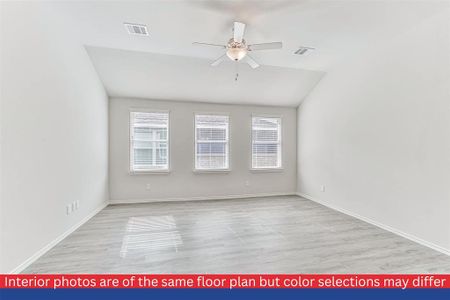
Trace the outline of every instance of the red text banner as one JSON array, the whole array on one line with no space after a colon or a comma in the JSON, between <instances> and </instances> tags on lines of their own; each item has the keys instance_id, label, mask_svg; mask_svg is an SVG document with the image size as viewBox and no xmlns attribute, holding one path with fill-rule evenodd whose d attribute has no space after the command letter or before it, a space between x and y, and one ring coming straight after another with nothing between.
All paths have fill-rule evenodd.
<instances>
[{"instance_id":1,"label":"red text banner","mask_svg":"<svg viewBox=\"0 0 450 300\"><path fill-rule=\"evenodd\" d=\"M450 274L397 274L393 275L383 274L323 274L319 275L309 274L192 274L173 274L169 275L155 274L76 274L35 274L13 275L1 274L0 279L0 288L45 288L49 289L72 288L216 288L229 289L252 288L391 288L400 289L423 288L450 288Z\"/></svg>"}]
</instances>

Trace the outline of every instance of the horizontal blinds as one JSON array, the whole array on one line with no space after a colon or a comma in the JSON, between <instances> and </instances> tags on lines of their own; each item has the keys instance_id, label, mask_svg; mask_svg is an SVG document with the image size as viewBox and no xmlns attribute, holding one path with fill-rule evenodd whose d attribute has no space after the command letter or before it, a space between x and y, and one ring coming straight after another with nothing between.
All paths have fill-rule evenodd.
<instances>
[{"instance_id":1,"label":"horizontal blinds","mask_svg":"<svg viewBox=\"0 0 450 300\"><path fill-rule=\"evenodd\" d=\"M169 144L168 139L169 114L162 112L131 112L131 168L134 171L167 170L169 162L168 159Z\"/></svg>"},{"instance_id":2,"label":"horizontal blinds","mask_svg":"<svg viewBox=\"0 0 450 300\"><path fill-rule=\"evenodd\" d=\"M228 141L229 137L229 117L221 115L195 115L195 168L198 169L208 170L227 169L229 165Z\"/></svg>"},{"instance_id":3,"label":"horizontal blinds","mask_svg":"<svg viewBox=\"0 0 450 300\"><path fill-rule=\"evenodd\" d=\"M281 118L265 117L252 117L252 168L281 168Z\"/></svg>"}]
</instances>

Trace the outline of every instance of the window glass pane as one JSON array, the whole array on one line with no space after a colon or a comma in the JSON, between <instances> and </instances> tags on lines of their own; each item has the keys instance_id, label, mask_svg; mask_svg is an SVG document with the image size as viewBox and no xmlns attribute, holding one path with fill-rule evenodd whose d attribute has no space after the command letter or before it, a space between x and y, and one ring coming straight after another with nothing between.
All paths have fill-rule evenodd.
<instances>
[{"instance_id":1,"label":"window glass pane","mask_svg":"<svg viewBox=\"0 0 450 300\"><path fill-rule=\"evenodd\" d=\"M168 169L169 162L168 159L168 133L169 117L168 113L144 112L132 112L131 115L131 154L130 168L134 171L142 171L161 170Z\"/></svg>"},{"instance_id":2,"label":"window glass pane","mask_svg":"<svg viewBox=\"0 0 450 300\"><path fill-rule=\"evenodd\" d=\"M224 156L226 153L227 144L225 143L210 143L201 142L197 143L197 154L205 155L207 154L209 155L216 154Z\"/></svg>"},{"instance_id":3,"label":"window glass pane","mask_svg":"<svg viewBox=\"0 0 450 300\"><path fill-rule=\"evenodd\" d=\"M252 117L252 168L281 168L281 118L257 117Z\"/></svg>"},{"instance_id":4,"label":"window glass pane","mask_svg":"<svg viewBox=\"0 0 450 300\"><path fill-rule=\"evenodd\" d=\"M255 129L257 130L253 130L253 133L255 141L274 141L274 142L278 141L278 130L276 129Z\"/></svg>"},{"instance_id":5,"label":"window glass pane","mask_svg":"<svg viewBox=\"0 0 450 300\"><path fill-rule=\"evenodd\" d=\"M200 140L225 140L226 138L226 128L210 128L200 127L202 128L197 128L197 139Z\"/></svg>"},{"instance_id":6,"label":"window glass pane","mask_svg":"<svg viewBox=\"0 0 450 300\"><path fill-rule=\"evenodd\" d=\"M200 155L196 157L197 163L197 169L224 169L224 165L226 165L226 160L225 156L208 156Z\"/></svg>"},{"instance_id":7,"label":"window glass pane","mask_svg":"<svg viewBox=\"0 0 450 300\"><path fill-rule=\"evenodd\" d=\"M195 169L205 169L209 170L218 169L228 169L228 140L229 120L228 116L212 115L195 115L195 131L196 135L195 146Z\"/></svg>"},{"instance_id":8,"label":"window glass pane","mask_svg":"<svg viewBox=\"0 0 450 300\"><path fill-rule=\"evenodd\" d=\"M134 151L135 165L143 167L144 166L152 165L153 164L152 157L153 157L152 153L153 149L135 149Z\"/></svg>"}]
</instances>

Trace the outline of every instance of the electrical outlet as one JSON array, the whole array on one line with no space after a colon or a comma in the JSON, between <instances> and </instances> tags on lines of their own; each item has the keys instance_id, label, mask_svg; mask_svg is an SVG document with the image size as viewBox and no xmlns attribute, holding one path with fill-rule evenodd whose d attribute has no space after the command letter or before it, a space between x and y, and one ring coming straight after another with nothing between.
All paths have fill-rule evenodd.
<instances>
[{"instance_id":1,"label":"electrical outlet","mask_svg":"<svg viewBox=\"0 0 450 300\"><path fill-rule=\"evenodd\" d=\"M76 200L75 202L75 206L76 210L78 210L80 205L80 204L79 200Z\"/></svg>"},{"instance_id":2,"label":"electrical outlet","mask_svg":"<svg viewBox=\"0 0 450 300\"><path fill-rule=\"evenodd\" d=\"M325 192L325 185L321 185L320 190L322 191L320 192Z\"/></svg>"},{"instance_id":3,"label":"electrical outlet","mask_svg":"<svg viewBox=\"0 0 450 300\"><path fill-rule=\"evenodd\" d=\"M250 186L250 182L248 180L246 181L245 182L245 186L248 186L246 187Z\"/></svg>"},{"instance_id":4,"label":"electrical outlet","mask_svg":"<svg viewBox=\"0 0 450 300\"><path fill-rule=\"evenodd\" d=\"M71 203L72 212L74 212L76 209L76 205L75 201Z\"/></svg>"},{"instance_id":5,"label":"electrical outlet","mask_svg":"<svg viewBox=\"0 0 450 300\"><path fill-rule=\"evenodd\" d=\"M151 186L148 182L146 185L146 190L151 190Z\"/></svg>"}]
</instances>

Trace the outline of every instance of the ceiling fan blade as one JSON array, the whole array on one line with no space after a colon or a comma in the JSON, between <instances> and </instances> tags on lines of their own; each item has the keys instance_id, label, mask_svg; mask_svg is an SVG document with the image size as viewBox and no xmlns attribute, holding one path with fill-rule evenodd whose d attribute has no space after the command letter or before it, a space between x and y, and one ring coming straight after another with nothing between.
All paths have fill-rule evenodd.
<instances>
[{"instance_id":1,"label":"ceiling fan blade","mask_svg":"<svg viewBox=\"0 0 450 300\"><path fill-rule=\"evenodd\" d=\"M216 66L217 66L224 61L227 57L227 56L228 55L224 54L221 56L213 62L212 61L211 66L215 67Z\"/></svg>"},{"instance_id":2,"label":"ceiling fan blade","mask_svg":"<svg viewBox=\"0 0 450 300\"><path fill-rule=\"evenodd\" d=\"M225 50L226 46L225 45L213 44L207 43L197 42L193 42L193 45L208 46L209 46L224 48Z\"/></svg>"},{"instance_id":3,"label":"ceiling fan blade","mask_svg":"<svg viewBox=\"0 0 450 300\"><path fill-rule=\"evenodd\" d=\"M244 58L245 62L250 65L253 69L258 68L260 65L251 57L247 54Z\"/></svg>"},{"instance_id":4,"label":"ceiling fan blade","mask_svg":"<svg viewBox=\"0 0 450 300\"><path fill-rule=\"evenodd\" d=\"M242 42L245 30L246 24L238 22L234 22L233 31L233 37L234 41L240 43Z\"/></svg>"},{"instance_id":5,"label":"ceiling fan blade","mask_svg":"<svg viewBox=\"0 0 450 300\"><path fill-rule=\"evenodd\" d=\"M261 50L278 49L282 48L282 42L272 42L270 43L265 43L248 45L248 50L250 51Z\"/></svg>"}]
</instances>

